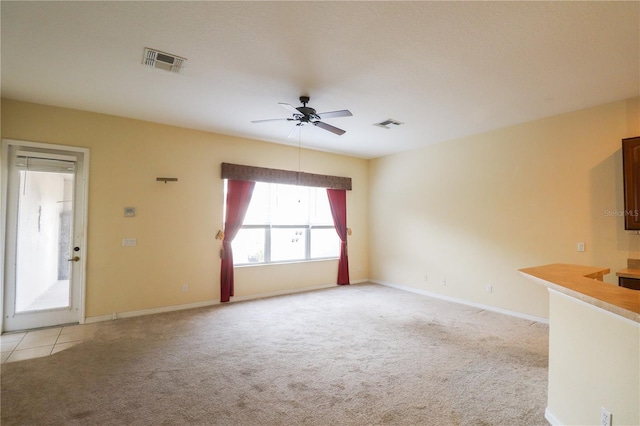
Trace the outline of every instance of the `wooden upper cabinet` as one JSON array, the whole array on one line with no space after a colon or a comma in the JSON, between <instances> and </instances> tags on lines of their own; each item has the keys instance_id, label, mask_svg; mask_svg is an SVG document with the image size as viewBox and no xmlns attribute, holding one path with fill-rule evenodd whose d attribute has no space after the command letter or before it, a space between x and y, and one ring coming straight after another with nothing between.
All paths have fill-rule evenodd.
<instances>
[{"instance_id":1,"label":"wooden upper cabinet","mask_svg":"<svg viewBox=\"0 0 640 426\"><path fill-rule=\"evenodd\" d=\"M623 166L624 176L624 193L625 209L624 214L626 230L640 230L640 137L622 139Z\"/></svg>"}]
</instances>

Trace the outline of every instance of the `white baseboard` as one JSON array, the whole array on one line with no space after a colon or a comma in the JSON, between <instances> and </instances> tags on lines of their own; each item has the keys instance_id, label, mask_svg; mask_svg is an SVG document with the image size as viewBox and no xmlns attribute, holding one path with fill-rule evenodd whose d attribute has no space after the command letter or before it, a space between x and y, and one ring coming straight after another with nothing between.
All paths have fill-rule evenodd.
<instances>
[{"instance_id":1,"label":"white baseboard","mask_svg":"<svg viewBox=\"0 0 640 426\"><path fill-rule=\"evenodd\" d=\"M271 292L245 296L234 296L230 302L238 302L257 299L272 297L277 296L297 293L316 290L328 288L337 286L337 284L334 283L330 284L326 284L320 285L301 288L289 289Z\"/></svg>"},{"instance_id":2,"label":"white baseboard","mask_svg":"<svg viewBox=\"0 0 640 426\"><path fill-rule=\"evenodd\" d=\"M89 317L85 318L83 323L87 324L113 320L168 312L217 305L222 303L218 301L206 301L187 304L167 306L155 308L109 314L105 315ZM336 283L314 286L277 291L273 292L256 294L252 295L233 297L231 303L264 298L297 293L333 287L337 286ZM367 279L353 281L352 285L369 281Z\"/></svg>"},{"instance_id":3,"label":"white baseboard","mask_svg":"<svg viewBox=\"0 0 640 426\"><path fill-rule=\"evenodd\" d=\"M435 298L469 306L485 310L512 316L545 324L549 324L549 319L519 312L504 309L489 305L485 305L436 293L412 287L385 282L377 280L370 280L370 282L387 286L410 292L419 294Z\"/></svg>"},{"instance_id":4,"label":"white baseboard","mask_svg":"<svg viewBox=\"0 0 640 426\"><path fill-rule=\"evenodd\" d=\"M124 312L117 313L115 312L109 315L95 316L86 318L84 322L86 324L133 317L156 314L181 310L197 308L220 304L220 301L203 301L205 302L200 302L178 305L174 305L148 309Z\"/></svg>"},{"instance_id":5,"label":"white baseboard","mask_svg":"<svg viewBox=\"0 0 640 426\"><path fill-rule=\"evenodd\" d=\"M548 407L546 407L545 412L545 419L553 426L560 426L564 425L556 416L552 414Z\"/></svg>"},{"instance_id":6,"label":"white baseboard","mask_svg":"<svg viewBox=\"0 0 640 426\"><path fill-rule=\"evenodd\" d=\"M89 324L94 323L107 321L112 319L112 315L103 315L99 316L88 317L81 321L80 324Z\"/></svg>"},{"instance_id":7,"label":"white baseboard","mask_svg":"<svg viewBox=\"0 0 640 426\"><path fill-rule=\"evenodd\" d=\"M254 295L233 297L230 302L237 302L265 298L289 294L292 294L322 289L335 287L339 286L335 283L331 283L329 284L325 284L300 288L283 290L273 292L256 294ZM351 284L358 284L367 282L371 282L367 279L357 280L351 281Z\"/></svg>"}]
</instances>

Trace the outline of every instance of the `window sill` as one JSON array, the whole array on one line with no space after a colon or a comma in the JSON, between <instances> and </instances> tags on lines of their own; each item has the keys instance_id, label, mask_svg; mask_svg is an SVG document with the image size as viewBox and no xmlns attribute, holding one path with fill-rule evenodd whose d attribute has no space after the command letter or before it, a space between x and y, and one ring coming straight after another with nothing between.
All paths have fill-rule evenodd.
<instances>
[{"instance_id":1,"label":"window sill","mask_svg":"<svg viewBox=\"0 0 640 426\"><path fill-rule=\"evenodd\" d=\"M281 265L295 264L312 263L332 261L337 261L340 259L337 257L333 258L327 258L306 260L284 261L279 262L261 263L250 263L244 264L234 265L234 268L244 268L261 267Z\"/></svg>"}]
</instances>

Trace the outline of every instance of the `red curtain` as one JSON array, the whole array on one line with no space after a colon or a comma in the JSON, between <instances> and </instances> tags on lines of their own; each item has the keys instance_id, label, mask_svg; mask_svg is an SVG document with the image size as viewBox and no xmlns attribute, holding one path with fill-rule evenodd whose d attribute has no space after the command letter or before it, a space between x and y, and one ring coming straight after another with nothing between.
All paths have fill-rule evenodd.
<instances>
[{"instance_id":1,"label":"red curtain","mask_svg":"<svg viewBox=\"0 0 640 426\"><path fill-rule=\"evenodd\" d=\"M346 202L346 190L327 189L327 193L329 200L331 210L335 228L341 241L340 260L339 258L337 285L346 285L350 284L349 275L347 241L347 225Z\"/></svg>"},{"instance_id":2,"label":"red curtain","mask_svg":"<svg viewBox=\"0 0 640 426\"><path fill-rule=\"evenodd\" d=\"M223 244L223 254L221 264L221 302L228 302L234 294L234 269L232 248L231 243L241 228L250 200L256 182L233 180L227 180L227 187L226 214L225 220Z\"/></svg>"}]
</instances>

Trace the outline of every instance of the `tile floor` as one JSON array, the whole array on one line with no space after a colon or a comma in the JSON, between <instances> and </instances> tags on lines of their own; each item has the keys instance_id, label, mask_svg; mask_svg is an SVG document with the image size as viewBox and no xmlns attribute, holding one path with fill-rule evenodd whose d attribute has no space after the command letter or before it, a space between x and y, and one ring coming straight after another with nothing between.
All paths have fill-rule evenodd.
<instances>
[{"instance_id":1,"label":"tile floor","mask_svg":"<svg viewBox=\"0 0 640 426\"><path fill-rule=\"evenodd\" d=\"M10 333L0 336L1 359L1 363L17 361L48 356L76 345L92 338L94 334L96 326L95 324L86 324L84 325L77 325L65 326L14 333Z\"/></svg>"}]
</instances>

